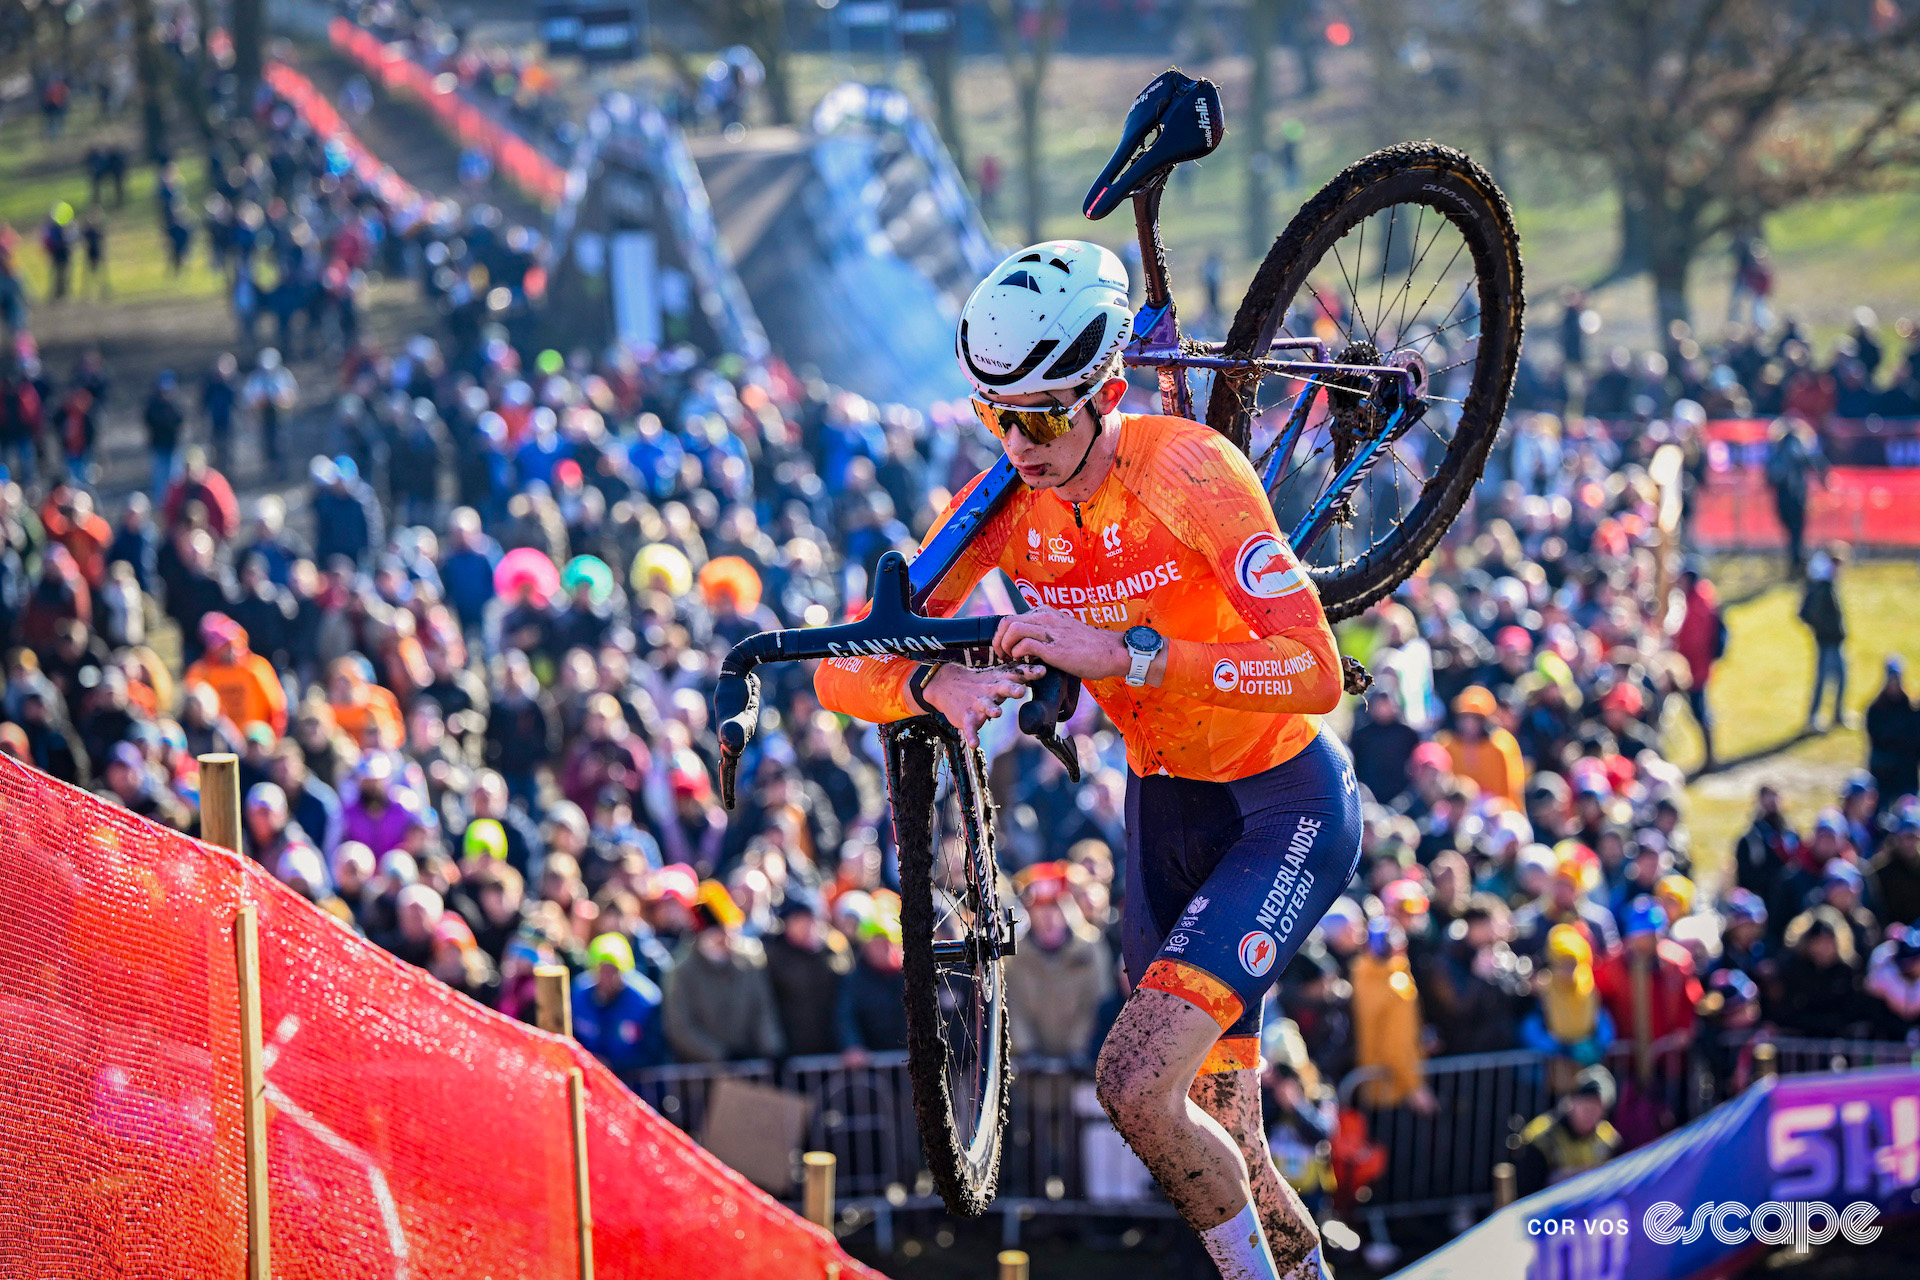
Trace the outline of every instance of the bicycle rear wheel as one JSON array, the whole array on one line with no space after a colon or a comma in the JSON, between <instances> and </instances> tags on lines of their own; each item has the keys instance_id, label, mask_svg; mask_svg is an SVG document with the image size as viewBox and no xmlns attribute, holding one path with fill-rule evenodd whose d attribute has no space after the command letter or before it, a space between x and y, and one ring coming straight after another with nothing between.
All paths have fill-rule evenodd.
<instances>
[{"instance_id":1,"label":"bicycle rear wheel","mask_svg":"<svg viewBox=\"0 0 1920 1280\"><path fill-rule=\"evenodd\" d=\"M1522 270L1519 241L1506 200L1487 173L1462 153L1428 141L1385 148L1349 166L1300 209L1262 263L1230 328L1223 355L1255 361L1259 371L1217 377L1209 400L1207 422L1249 453L1257 431L1278 430L1303 383L1317 382L1314 415L1269 494L1285 531L1331 490L1336 473L1371 439L1386 440L1372 468L1316 543L1294 550L1311 572L1329 619L1353 616L1389 593L1421 564L1464 506L1493 446L1511 389L1522 335ZM1317 337L1327 341L1335 364L1394 364L1411 370L1427 412L1405 434L1386 438L1383 384L1363 375L1320 375L1303 381L1274 374L1273 339Z\"/></svg>"},{"instance_id":2,"label":"bicycle rear wheel","mask_svg":"<svg viewBox=\"0 0 1920 1280\"><path fill-rule=\"evenodd\" d=\"M885 727L888 783L900 856L905 997L909 1039L909 1070L923 1152L932 1178L950 1212L975 1217L993 1200L1012 1073L1002 957L1010 951L1011 930L1001 906L984 756L934 719L923 717Z\"/></svg>"}]
</instances>

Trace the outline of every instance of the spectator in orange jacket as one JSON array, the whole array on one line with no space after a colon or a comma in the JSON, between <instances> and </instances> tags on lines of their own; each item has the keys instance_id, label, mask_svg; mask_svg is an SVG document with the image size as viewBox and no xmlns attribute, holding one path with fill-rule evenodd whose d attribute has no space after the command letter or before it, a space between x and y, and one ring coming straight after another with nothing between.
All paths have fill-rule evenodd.
<instances>
[{"instance_id":1,"label":"spectator in orange jacket","mask_svg":"<svg viewBox=\"0 0 1920 1280\"><path fill-rule=\"evenodd\" d=\"M1440 734L1437 740L1446 748L1456 775L1474 780L1483 796L1505 797L1516 809L1521 809L1526 775L1525 763L1516 738L1493 721L1499 707L1493 693L1479 685L1466 687L1453 702L1454 729Z\"/></svg>"},{"instance_id":2,"label":"spectator in orange jacket","mask_svg":"<svg viewBox=\"0 0 1920 1280\"><path fill-rule=\"evenodd\" d=\"M247 631L222 612L208 613L200 625L206 654L188 668L183 677L185 685L206 684L216 692L223 715L239 728L254 722L267 724L278 738L287 728L287 700L276 669L267 659L250 651Z\"/></svg>"},{"instance_id":3,"label":"spectator in orange jacket","mask_svg":"<svg viewBox=\"0 0 1920 1280\"><path fill-rule=\"evenodd\" d=\"M1652 898L1642 897L1629 908L1625 922L1625 947L1599 961L1594 978L1602 1001L1620 1036L1651 1044L1677 1032L1691 1035L1702 990L1690 951L1665 936L1668 922L1665 910Z\"/></svg>"},{"instance_id":4,"label":"spectator in orange jacket","mask_svg":"<svg viewBox=\"0 0 1920 1280\"><path fill-rule=\"evenodd\" d=\"M379 734L378 743L387 748L397 747L403 739L404 725L397 700L391 691L370 681L371 664L358 655L347 655L336 660L330 668L328 690L329 702L336 725L356 744L367 745L367 732L370 727Z\"/></svg>"},{"instance_id":5,"label":"spectator in orange jacket","mask_svg":"<svg viewBox=\"0 0 1920 1280\"><path fill-rule=\"evenodd\" d=\"M98 592L105 582L107 561L106 552L114 537L112 526L95 511L91 494L56 485L39 514L48 539L66 547L73 557L91 591Z\"/></svg>"}]
</instances>

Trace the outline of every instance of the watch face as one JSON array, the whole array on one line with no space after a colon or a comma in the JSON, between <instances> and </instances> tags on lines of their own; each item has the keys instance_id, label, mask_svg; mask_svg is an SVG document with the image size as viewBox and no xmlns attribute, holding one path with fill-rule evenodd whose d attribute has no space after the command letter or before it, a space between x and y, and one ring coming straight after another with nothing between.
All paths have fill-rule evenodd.
<instances>
[{"instance_id":1,"label":"watch face","mask_svg":"<svg viewBox=\"0 0 1920 1280\"><path fill-rule=\"evenodd\" d=\"M1164 641L1159 633L1148 627L1137 625L1128 629L1123 636L1123 643L1131 650L1152 653L1158 651Z\"/></svg>"}]
</instances>

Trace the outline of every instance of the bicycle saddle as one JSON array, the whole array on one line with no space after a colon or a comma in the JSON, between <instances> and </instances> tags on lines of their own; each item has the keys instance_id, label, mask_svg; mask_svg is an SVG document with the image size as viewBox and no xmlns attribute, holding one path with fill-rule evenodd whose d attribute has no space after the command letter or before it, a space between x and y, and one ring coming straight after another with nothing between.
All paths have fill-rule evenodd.
<instances>
[{"instance_id":1,"label":"bicycle saddle","mask_svg":"<svg viewBox=\"0 0 1920 1280\"><path fill-rule=\"evenodd\" d=\"M1174 165L1210 154L1224 137L1224 125L1218 89L1210 80L1196 79L1171 68L1154 79L1136 99L1127 116L1120 144L1090 189L1084 205L1085 216L1091 220L1103 219L1125 198L1146 187Z\"/></svg>"}]
</instances>

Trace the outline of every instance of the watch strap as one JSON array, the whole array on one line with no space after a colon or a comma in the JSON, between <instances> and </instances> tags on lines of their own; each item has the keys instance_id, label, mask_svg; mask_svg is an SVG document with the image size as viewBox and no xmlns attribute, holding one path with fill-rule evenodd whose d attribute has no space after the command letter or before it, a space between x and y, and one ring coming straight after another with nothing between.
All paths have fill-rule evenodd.
<instances>
[{"instance_id":1,"label":"watch strap","mask_svg":"<svg viewBox=\"0 0 1920 1280\"><path fill-rule=\"evenodd\" d=\"M907 685L908 691L915 703L927 714L940 714L927 700L924 693L926 684L941 664L923 663L917 666Z\"/></svg>"}]
</instances>

